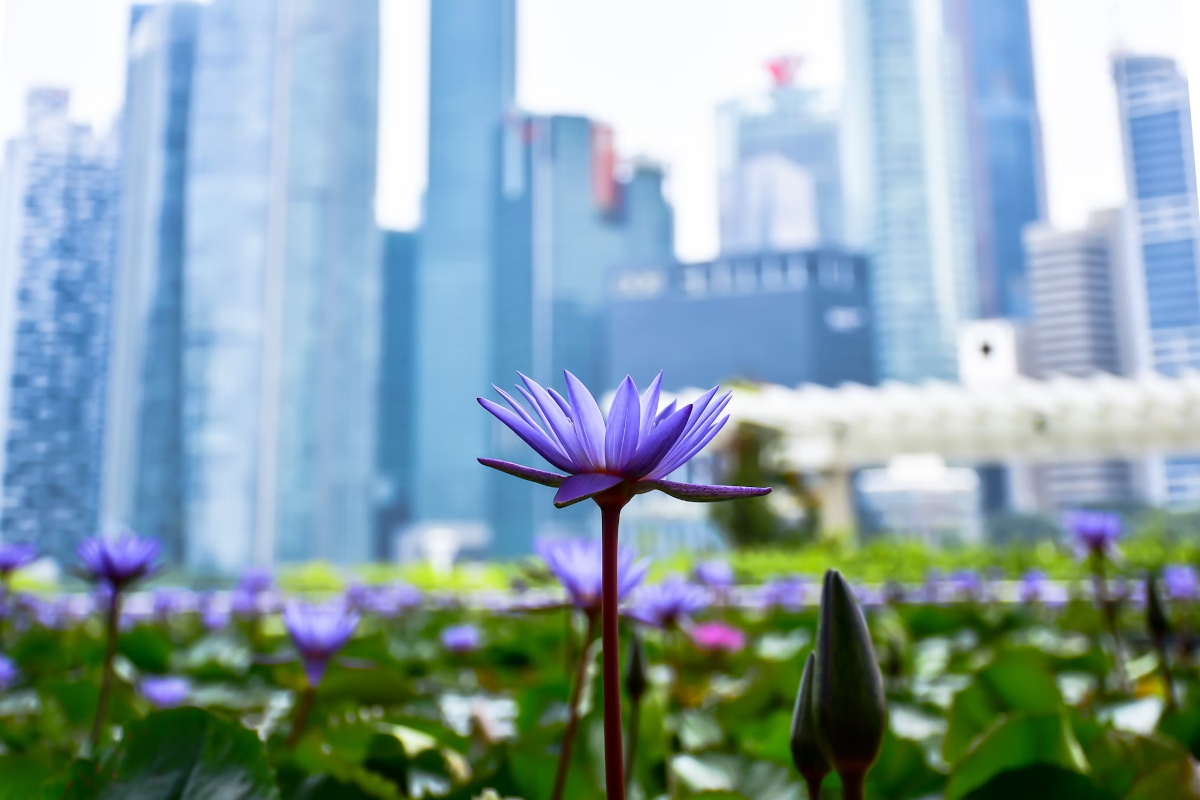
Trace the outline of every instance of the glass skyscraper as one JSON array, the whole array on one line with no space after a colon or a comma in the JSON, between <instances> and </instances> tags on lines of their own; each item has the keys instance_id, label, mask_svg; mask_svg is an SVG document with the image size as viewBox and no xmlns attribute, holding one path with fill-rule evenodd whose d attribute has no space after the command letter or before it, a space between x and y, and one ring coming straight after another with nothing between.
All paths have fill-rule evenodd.
<instances>
[{"instance_id":1,"label":"glass skyscraper","mask_svg":"<svg viewBox=\"0 0 1200 800\"><path fill-rule=\"evenodd\" d=\"M946 0L847 0L845 7L847 86L845 128L847 203L866 210L873 275L875 326L880 377L908 382L955 378L958 331L961 323L976 316L978 308L964 89L962 43L955 34Z\"/></svg>"},{"instance_id":2,"label":"glass skyscraper","mask_svg":"<svg viewBox=\"0 0 1200 800\"><path fill-rule=\"evenodd\" d=\"M1124 145L1127 195L1127 225L1133 235L1144 281L1135 302L1144 321L1143 359L1164 375L1177 375L1183 369L1200 369L1200 215L1197 204L1197 184L1188 83L1173 60L1162 57L1123 55L1115 57L1113 65ZM1171 504L1194 504L1200 500L1200 458L1167 460L1165 471L1164 499Z\"/></svg>"},{"instance_id":3,"label":"glass skyscraper","mask_svg":"<svg viewBox=\"0 0 1200 800\"><path fill-rule=\"evenodd\" d=\"M965 94L974 214L973 218L981 315L1026 318L1030 313L1029 289L1022 240L1023 227L1041 218L1044 207L1040 124L1036 101L1028 0L955 0L952 11L965 59Z\"/></svg>"},{"instance_id":4,"label":"glass skyscraper","mask_svg":"<svg viewBox=\"0 0 1200 800\"><path fill-rule=\"evenodd\" d=\"M129 38L125 105L122 119L121 204L116 267L113 280L113 306L105 438L102 516L106 522L124 524L162 541L169 561L182 560L184 541L183 520L182 357L184 225L188 133L195 48L201 7L192 1L133 7Z\"/></svg>"},{"instance_id":5,"label":"glass skyscraper","mask_svg":"<svg viewBox=\"0 0 1200 800\"><path fill-rule=\"evenodd\" d=\"M430 4L430 36L428 181L416 291L417 326L414 493L414 520L422 525L453 528L462 525L478 531L488 517L484 469L474 460L488 451L489 417L474 400L488 392L492 377L493 285L491 273L492 189L497 167L496 133L514 101L516 21L514 0L441 0Z\"/></svg>"},{"instance_id":6,"label":"glass skyscraper","mask_svg":"<svg viewBox=\"0 0 1200 800\"><path fill-rule=\"evenodd\" d=\"M319 558L340 562L364 561L372 554L375 403L378 359L379 263L373 208L375 194L379 16L377 0L215 0L202 10L189 129L184 297L184 414L186 565L195 570L232 570L251 563Z\"/></svg>"},{"instance_id":7,"label":"glass skyscraper","mask_svg":"<svg viewBox=\"0 0 1200 800\"><path fill-rule=\"evenodd\" d=\"M7 146L0 181L0 474L3 482L0 539L35 542L40 552L71 561L78 541L97 532L110 296L118 202L116 154L112 139L101 139L69 118L69 95L65 90L43 89L29 93L25 131Z\"/></svg>"}]
</instances>

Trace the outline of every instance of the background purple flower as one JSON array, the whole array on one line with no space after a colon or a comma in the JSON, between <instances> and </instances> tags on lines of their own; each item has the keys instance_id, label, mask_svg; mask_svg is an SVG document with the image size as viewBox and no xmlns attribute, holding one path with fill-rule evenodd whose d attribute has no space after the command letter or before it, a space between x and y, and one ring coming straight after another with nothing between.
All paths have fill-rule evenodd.
<instances>
[{"instance_id":1,"label":"background purple flower","mask_svg":"<svg viewBox=\"0 0 1200 800\"><path fill-rule=\"evenodd\" d=\"M796 576L772 580L762 587L758 595L758 605L764 609L777 608L793 610L800 608L804 605L806 585L804 579Z\"/></svg>"},{"instance_id":2,"label":"background purple flower","mask_svg":"<svg viewBox=\"0 0 1200 800\"><path fill-rule=\"evenodd\" d=\"M1046 575L1043 571L1034 569L1026 572L1022 578L1019 590L1020 599L1022 603L1029 603L1044 601L1048 580Z\"/></svg>"},{"instance_id":3,"label":"background purple flower","mask_svg":"<svg viewBox=\"0 0 1200 800\"><path fill-rule=\"evenodd\" d=\"M359 616L341 603L329 603L322 605L294 602L286 606L283 613L283 622L304 663L305 672L310 687L315 688L322 680L332 656L345 645L352 635L359 621Z\"/></svg>"},{"instance_id":4,"label":"background purple flower","mask_svg":"<svg viewBox=\"0 0 1200 800\"><path fill-rule=\"evenodd\" d=\"M15 663L10 659L2 654L0 654L0 691L6 690L10 686L16 681L19 675L19 671Z\"/></svg>"},{"instance_id":5,"label":"background purple flower","mask_svg":"<svg viewBox=\"0 0 1200 800\"><path fill-rule=\"evenodd\" d=\"M0 576L7 576L16 570L26 566L36 560L37 552L33 545L25 543L0 543Z\"/></svg>"},{"instance_id":6,"label":"background purple flower","mask_svg":"<svg viewBox=\"0 0 1200 800\"><path fill-rule=\"evenodd\" d=\"M746 643L746 636L743 631L735 627L719 622L710 622L693 627L689 633L692 640L698 648L711 652L735 653L743 649Z\"/></svg>"},{"instance_id":7,"label":"background purple flower","mask_svg":"<svg viewBox=\"0 0 1200 800\"><path fill-rule=\"evenodd\" d=\"M441 640L444 647L452 653L465 653L477 649L480 643L480 635L478 629L469 624L447 627L442 631Z\"/></svg>"},{"instance_id":8,"label":"background purple flower","mask_svg":"<svg viewBox=\"0 0 1200 800\"><path fill-rule=\"evenodd\" d=\"M1183 565L1170 565L1163 570L1162 578L1168 597L1174 600L1189 601L1200 598L1200 577L1194 567Z\"/></svg>"},{"instance_id":9,"label":"background purple flower","mask_svg":"<svg viewBox=\"0 0 1200 800\"><path fill-rule=\"evenodd\" d=\"M186 700L190 692L190 684L186 679L176 676L166 676L162 677L149 677L143 678L140 684L140 692L151 704L160 709L173 708L183 704Z\"/></svg>"},{"instance_id":10,"label":"background purple flower","mask_svg":"<svg viewBox=\"0 0 1200 800\"><path fill-rule=\"evenodd\" d=\"M983 593L983 583L979 575L975 570L964 569L953 572L949 575L946 582L950 590L955 597L960 599L979 600Z\"/></svg>"},{"instance_id":11,"label":"background purple flower","mask_svg":"<svg viewBox=\"0 0 1200 800\"><path fill-rule=\"evenodd\" d=\"M212 632L223 629L228 625L231 616L229 609L218 604L214 597L208 597L202 605L201 612L201 623L207 631Z\"/></svg>"},{"instance_id":12,"label":"background purple flower","mask_svg":"<svg viewBox=\"0 0 1200 800\"><path fill-rule=\"evenodd\" d=\"M196 599L194 593L187 589L175 587L164 587L156 590L153 595L153 609L156 616L164 618L194 610L196 606Z\"/></svg>"},{"instance_id":13,"label":"background purple flower","mask_svg":"<svg viewBox=\"0 0 1200 800\"><path fill-rule=\"evenodd\" d=\"M1084 511L1075 511L1067 514L1065 518L1065 525L1084 554L1105 554L1113 549L1122 532L1121 517L1111 513Z\"/></svg>"},{"instance_id":14,"label":"background purple flower","mask_svg":"<svg viewBox=\"0 0 1200 800\"><path fill-rule=\"evenodd\" d=\"M722 590L731 587L734 582L734 572L727 562L716 560L707 560L695 565L694 570L696 578L703 584L711 589Z\"/></svg>"},{"instance_id":15,"label":"background purple flower","mask_svg":"<svg viewBox=\"0 0 1200 800\"><path fill-rule=\"evenodd\" d=\"M579 608L595 608L600 605L602 589L602 546L600 540L588 539L540 540L535 547L536 551L567 592L572 603ZM618 553L618 600L623 601L644 579L650 564L650 559L637 559L632 548L620 547Z\"/></svg>"},{"instance_id":16,"label":"background purple flower","mask_svg":"<svg viewBox=\"0 0 1200 800\"><path fill-rule=\"evenodd\" d=\"M272 587L273 580L271 571L265 567L250 567L242 572L239 581L238 588L252 595L258 594L266 591Z\"/></svg>"},{"instance_id":17,"label":"background purple flower","mask_svg":"<svg viewBox=\"0 0 1200 800\"><path fill-rule=\"evenodd\" d=\"M701 587L687 581L679 576L673 576L661 583L644 587L636 595L634 608L629 614L644 623L663 628L673 627L692 614L708 606L707 592Z\"/></svg>"},{"instance_id":18,"label":"background purple flower","mask_svg":"<svg viewBox=\"0 0 1200 800\"><path fill-rule=\"evenodd\" d=\"M151 573L161 548L160 542L151 538L142 538L127 530L122 530L116 536L109 538L96 537L85 539L77 548L78 554L85 567L94 579L104 585L119 589Z\"/></svg>"},{"instance_id":19,"label":"background purple flower","mask_svg":"<svg viewBox=\"0 0 1200 800\"><path fill-rule=\"evenodd\" d=\"M418 607L422 600L422 593L414 587L404 583L397 582L376 588L367 599L366 610L383 617L395 617L408 610Z\"/></svg>"}]
</instances>

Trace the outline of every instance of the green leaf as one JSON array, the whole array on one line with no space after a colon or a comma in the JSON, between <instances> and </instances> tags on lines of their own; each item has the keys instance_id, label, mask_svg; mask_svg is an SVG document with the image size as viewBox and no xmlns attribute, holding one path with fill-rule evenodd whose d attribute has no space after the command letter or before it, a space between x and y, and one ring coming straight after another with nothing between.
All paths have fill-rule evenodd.
<instances>
[{"instance_id":1,"label":"green leaf","mask_svg":"<svg viewBox=\"0 0 1200 800\"><path fill-rule=\"evenodd\" d=\"M969 795L970 800L1117 800L1115 795L1107 792L1086 777L1068 769L1044 764L1037 764L1028 767L1002 772Z\"/></svg>"},{"instance_id":2,"label":"green leaf","mask_svg":"<svg viewBox=\"0 0 1200 800\"><path fill-rule=\"evenodd\" d=\"M1002 717L970 750L953 770L946 788L946 800L955 800L966 797L1001 773L1037 764L1046 764L1081 773L1088 772L1089 766L1064 713L1043 715L1016 714Z\"/></svg>"},{"instance_id":3,"label":"green leaf","mask_svg":"<svg viewBox=\"0 0 1200 800\"><path fill-rule=\"evenodd\" d=\"M70 793L79 787L78 780L68 783L68 797L95 797L100 800L274 800L278 794L262 745L254 733L197 708L181 708L156 713L127 727L120 745L104 771L104 778L96 794Z\"/></svg>"},{"instance_id":4,"label":"green leaf","mask_svg":"<svg viewBox=\"0 0 1200 800\"><path fill-rule=\"evenodd\" d=\"M41 786L52 774L51 769L41 762L27 756L0 756L0 800L25 800L38 796Z\"/></svg>"},{"instance_id":5,"label":"green leaf","mask_svg":"<svg viewBox=\"0 0 1200 800\"><path fill-rule=\"evenodd\" d=\"M164 631L158 628L142 625L120 635L118 645L118 652L127 658L141 671L155 673L164 673L168 671L173 648L170 640Z\"/></svg>"},{"instance_id":6,"label":"green leaf","mask_svg":"<svg viewBox=\"0 0 1200 800\"><path fill-rule=\"evenodd\" d=\"M1176 743L1166 738L1141 736L1123 731L1108 729L1088 742L1085 748L1086 757L1093 768L1093 780L1116 795L1123 796L1138 782L1162 766L1177 763L1188 758L1186 750Z\"/></svg>"}]
</instances>

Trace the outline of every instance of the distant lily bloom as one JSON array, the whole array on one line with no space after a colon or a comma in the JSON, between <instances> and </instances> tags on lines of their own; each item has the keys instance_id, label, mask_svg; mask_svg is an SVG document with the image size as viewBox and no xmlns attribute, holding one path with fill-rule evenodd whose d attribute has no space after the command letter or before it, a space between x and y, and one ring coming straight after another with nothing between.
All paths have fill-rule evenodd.
<instances>
[{"instance_id":1,"label":"distant lily bloom","mask_svg":"<svg viewBox=\"0 0 1200 800\"><path fill-rule=\"evenodd\" d=\"M631 616L647 624L662 628L673 628L692 614L708 606L707 592L701 587L687 581L679 576L673 576L659 584L646 586L639 591Z\"/></svg>"},{"instance_id":2,"label":"distant lily bloom","mask_svg":"<svg viewBox=\"0 0 1200 800\"><path fill-rule=\"evenodd\" d=\"M9 658L0 653L0 691L3 691L10 687L16 681L19 676L19 671L15 663Z\"/></svg>"},{"instance_id":3,"label":"distant lily bloom","mask_svg":"<svg viewBox=\"0 0 1200 800\"><path fill-rule=\"evenodd\" d=\"M119 591L130 584L152 573L161 548L160 542L151 538L142 538L127 530L123 530L113 538L96 537L85 539L77 548L78 555L92 578L101 584Z\"/></svg>"},{"instance_id":4,"label":"distant lily bloom","mask_svg":"<svg viewBox=\"0 0 1200 800\"><path fill-rule=\"evenodd\" d=\"M710 622L696 626L689 632L692 639L698 648L711 652L735 653L743 649L746 643L746 636L743 631L735 627L719 622Z\"/></svg>"},{"instance_id":5,"label":"distant lily bloom","mask_svg":"<svg viewBox=\"0 0 1200 800\"><path fill-rule=\"evenodd\" d=\"M1020 601L1027 604L1044 601L1048 582L1047 576L1043 571L1034 569L1026 572L1022 578L1019 591Z\"/></svg>"},{"instance_id":6,"label":"distant lily bloom","mask_svg":"<svg viewBox=\"0 0 1200 800\"><path fill-rule=\"evenodd\" d=\"M691 485L664 480L711 442L729 418L719 416L730 400L731 392L712 402L719 387L715 387L693 403L677 409L674 402L659 410L661 373L641 397L633 380L627 376L615 393L607 425L593 396L575 376L566 371L567 399L521 374L523 385L516 387L537 414L537 419L500 387L494 387L512 409L480 397L478 402L564 475L488 458L478 459L484 465L539 484L559 488L553 502L561 509L625 484L630 495L659 490L679 499L698 502L718 501L767 494L770 488Z\"/></svg>"},{"instance_id":7,"label":"distant lily bloom","mask_svg":"<svg viewBox=\"0 0 1200 800\"><path fill-rule=\"evenodd\" d=\"M24 567L36 560L37 552L33 545L24 543L0 543L0 578L6 578L15 571Z\"/></svg>"},{"instance_id":8,"label":"distant lily bloom","mask_svg":"<svg viewBox=\"0 0 1200 800\"><path fill-rule=\"evenodd\" d=\"M376 587L365 600L365 610L383 617L394 617L421 604L422 598L422 593L414 587L403 583L393 583L380 587Z\"/></svg>"},{"instance_id":9,"label":"distant lily bloom","mask_svg":"<svg viewBox=\"0 0 1200 800\"><path fill-rule=\"evenodd\" d=\"M758 596L759 606L765 609L777 608L791 610L799 609L804 605L806 582L801 578L797 576L772 580L762 587Z\"/></svg>"},{"instance_id":10,"label":"distant lily bloom","mask_svg":"<svg viewBox=\"0 0 1200 800\"><path fill-rule=\"evenodd\" d=\"M949 576L947 581L953 595L958 598L976 601L982 598L983 590L983 583L976 571L969 569L955 571Z\"/></svg>"},{"instance_id":11,"label":"distant lily bloom","mask_svg":"<svg viewBox=\"0 0 1200 800\"><path fill-rule=\"evenodd\" d=\"M1122 532L1121 518L1115 514L1099 512L1075 511L1065 515L1065 526L1075 539L1083 555L1103 556L1113 550Z\"/></svg>"},{"instance_id":12,"label":"distant lily bloom","mask_svg":"<svg viewBox=\"0 0 1200 800\"><path fill-rule=\"evenodd\" d=\"M1200 599L1200 577L1194 567L1181 565L1172 565L1164 568L1162 575L1162 581L1169 597L1173 600L1189 601Z\"/></svg>"},{"instance_id":13,"label":"distant lily bloom","mask_svg":"<svg viewBox=\"0 0 1200 800\"><path fill-rule=\"evenodd\" d=\"M195 608L196 602L195 595L189 590L181 588L164 587L155 591L153 597L154 614L162 619L176 614L189 612Z\"/></svg>"},{"instance_id":14,"label":"distant lily bloom","mask_svg":"<svg viewBox=\"0 0 1200 800\"><path fill-rule=\"evenodd\" d=\"M694 570L696 578L703 584L711 589L718 590L724 590L730 588L734 583L734 574L732 568L725 561L710 560L701 562L695 565Z\"/></svg>"},{"instance_id":15,"label":"distant lily bloom","mask_svg":"<svg viewBox=\"0 0 1200 800\"><path fill-rule=\"evenodd\" d=\"M142 679L140 686L141 693L151 704L160 709L174 708L183 704L186 700L190 692L190 684L185 678L174 676L148 677Z\"/></svg>"},{"instance_id":16,"label":"distant lily bloom","mask_svg":"<svg viewBox=\"0 0 1200 800\"><path fill-rule=\"evenodd\" d=\"M250 567L243 571L239 580L238 588L252 595L258 594L266 591L273 586L272 572L267 567Z\"/></svg>"},{"instance_id":17,"label":"distant lily bloom","mask_svg":"<svg viewBox=\"0 0 1200 800\"><path fill-rule=\"evenodd\" d=\"M330 660L350 639L359 621L359 616L340 603L329 603L322 605L292 602L285 607L282 617L285 626L304 663L305 674L310 687L315 688L323 678Z\"/></svg>"},{"instance_id":18,"label":"distant lily bloom","mask_svg":"<svg viewBox=\"0 0 1200 800\"><path fill-rule=\"evenodd\" d=\"M538 542L535 549L550 570L563 586L573 604L581 609L595 609L600 606L602 589L602 548L600 540L582 539L565 539L561 540L546 540ZM623 601L644 579L650 565L650 559L637 559L634 550L622 546L618 552L618 600Z\"/></svg>"},{"instance_id":19,"label":"distant lily bloom","mask_svg":"<svg viewBox=\"0 0 1200 800\"><path fill-rule=\"evenodd\" d=\"M447 627L442 631L441 640L444 647L452 653L459 654L475 651L480 645L480 635L478 629L474 626L469 624Z\"/></svg>"}]
</instances>

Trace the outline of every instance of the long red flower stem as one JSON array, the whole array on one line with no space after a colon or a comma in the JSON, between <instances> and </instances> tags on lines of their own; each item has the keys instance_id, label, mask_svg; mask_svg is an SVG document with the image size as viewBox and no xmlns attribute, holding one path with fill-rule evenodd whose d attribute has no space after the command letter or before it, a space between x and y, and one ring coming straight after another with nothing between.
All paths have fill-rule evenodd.
<instances>
[{"instance_id":1,"label":"long red flower stem","mask_svg":"<svg viewBox=\"0 0 1200 800\"><path fill-rule=\"evenodd\" d=\"M299 699L293 719L292 727L285 745L289 750L295 748L302 736L315 699L315 689L310 686L306 686Z\"/></svg>"},{"instance_id":2,"label":"long red flower stem","mask_svg":"<svg viewBox=\"0 0 1200 800\"><path fill-rule=\"evenodd\" d=\"M93 752L98 747L103 729L114 676L113 664L118 645L120 609L120 591L114 587L111 591L108 611L106 648L103 665L102 680L90 739Z\"/></svg>"},{"instance_id":3,"label":"long red flower stem","mask_svg":"<svg viewBox=\"0 0 1200 800\"><path fill-rule=\"evenodd\" d=\"M586 679L592 640L594 639L597 614L590 610L587 614L587 630L576 667L570 699L569 715L562 742L551 796L551 800L561 800L565 786L579 714L579 701L583 685Z\"/></svg>"},{"instance_id":4,"label":"long red flower stem","mask_svg":"<svg viewBox=\"0 0 1200 800\"><path fill-rule=\"evenodd\" d=\"M603 677L606 791L608 800L625 800L625 784L623 772L623 730L621 716L621 675L619 647L618 586L618 539L620 511L629 498L622 496L597 500L602 516L602 607Z\"/></svg>"}]
</instances>

